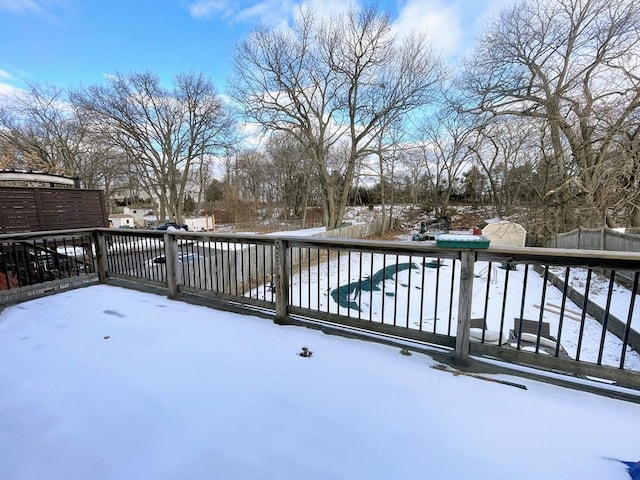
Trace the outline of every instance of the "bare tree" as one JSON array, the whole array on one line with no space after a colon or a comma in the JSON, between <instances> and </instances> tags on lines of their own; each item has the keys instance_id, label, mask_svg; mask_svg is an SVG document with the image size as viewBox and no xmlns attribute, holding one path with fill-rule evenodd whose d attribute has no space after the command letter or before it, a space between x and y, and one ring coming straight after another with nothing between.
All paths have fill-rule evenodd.
<instances>
[{"instance_id":1,"label":"bare tree","mask_svg":"<svg viewBox=\"0 0 640 480\"><path fill-rule=\"evenodd\" d=\"M234 80L230 88L245 116L271 131L285 131L297 139L316 164L323 195L323 210L327 227L332 228L341 224L359 158L374 153L376 135L385 123L430 101L432 89L440 79L441 68L422 36L410 35L404 40L397 39L392 35L388 16L371 7L360 10L355 9L327 20L321 19L310 9L302 10L291 29L258 29L240 44L234 55ZM347 139L347 155L341 168L329 168L331 152Z\"/></svg>"},{"instance_id":2,"label":"bare tree","mask_svg":"<svg viewBox=\"0 0 640 480\"><path fill-rule=\"evenodd\" d=\"M621 190L617 196L619 202L616 206L622 211L626 211L626 217L629 227L640 228L640 111L636 111L634 115L630 117L621 140L622 155L627 160L622 168L616 170L620 176L620 186Z\"/></svg>"},{"instance_id":3,"label":"bare tree","mask_svg":"<svg viewBox=\"0 0 640 480\"><path fill-rule=\"evenodd\" d=\"M82 187L96 189L101 188L105 190L105 198L109 198L112 186L125 172L123 167L126 159L122 151L101 135L87 128L87 123L76 106L71 102L67 91L56 87L39 85L30 85L27 90L4 100L3 107L0 111L0 138L12 152L11 167L32 170L40 170L79 178Z\"/></svg>"},{"instance_id":4,"label":"bare tree","mask_svg":"<svg viewBox=\"0 0 640 480\"><path fill-rule=\"evenodd\" d=\"M472 161L484 174L488 182L491 198L491 204L496 215L508 217L513 214L514 197L510 184L510 173L515 167L528 160L532 155L537 154L540 147L540 120L522 117L518 118L496 117L476 127L477 132L474 141L469 147L473 155Z\"/></svg>"},{"instance_id":5,"label":"bare tree","mask_svg":"<svg viewBox=\"0 0 640 480\"><path fill-rule=\"evenodd\" d=\"M429 210L434 208L436 217L447 215L451 199L458 182L462 179L463 172L470 166L471 160L470 148L473 144L476 132L472 116L464 113L451 111L443 108L427 119L424 128L424 138L422 146L423 161L427 174L425 179L431 192L427 198Z\"/></svg>"},{"instance_id":6,"label":"bare tree","mask_svg":"<svg viewBox=\"0 0 640 480\"><path fill-rule=\"evenodd\" d=\"M234 56L234 80L230 87L232 95L246 117L262 126L265 130L274 132L281 131L293 136L309 153L320 170L324 170L322 181L325 217L329 222L330 210L335 217L335 208L331 207L333 185L330 181L326 166L328 151L340 137L341 133L333 123L333 117L338 104L337 95L340 80L335 72L331 71L322 57L321 45L316 37L319 21L311 11L303 11L290 30L258 28L237 46Z\"/></svg>"},{"instance_id":7,"label":"bare tree","mask_svg":"<svg viewBox=\"0 0 640 480\"><path fill-rule=\"evenodd\" d=\"M414 32L402 38L396 38L391 35L388 15L379 13L374 7L359 10L353 9L334 21L326 31L327 38L336 38L328 43L331 47L329 59L332 70L338 71L345 80L344 107L337 112L339 121L348 125L348 135L350 148L348 167L345 173L345 187L340 194L338 216L342 218L358 159L375 152L380 157L384 133L392 130L390 126L398 123L399 119L408 113L432 103L444 74L439 59L433 54L424 34Z\"/></svg>"},{"instance_id":8,"label":"bare tree","mask_svg":"<svg viewBox=\"0 0 640 480\"><path fill-rule=\"evenodd\" d=\"M403 164L402 159L406 145L404 144L407 134L401 118L397 117L394 121L387 124L377 132L374 154L370 157L376 158L375 163L366 158L362 159L362 170L371 172L370 176L376 179L381 209L382 224L381 233L392 227L395 207L397 184L397 168Z\"/></svg>"},{"instance_id":9,"label":"bare tree","mask_svg":"<svg viewBox=\"0 0 640 480\"><path fill-rule=\"evenodd\" d=\"M71 176L75 176L80 174L77 162L85 141L86 132L73 107L68 101L67 92L60 88L35 84L29 85L26 91L2 99L2 107L0 107L0 136L5 142L21 152L22 163L26 168Z\"/></svg>"},{"instance_id":10,"label":"bare tree","mask_svg":"<svg viewBox=\"0 0 640 480\"><path fill-rule=\"evenodd\" d=\"M399 153L399 160L405 173L408 190L408 200L412 205L417 206L419 201L420 183L426 174L426 163L424 153L424 149L420 146L412 143L404 146Z\"/></svg>"},{"instance_id":11,"label":"bare tree","mask_svg":"<svg viewBox=\"0 0 640 480\"><path fill-rule=\"evenodd\" d=\"M287 134L271 135L265 149L271 165L270 174L270 183L274 193L274 197L279 204L283 206L285 218L292 216L296 218L301 218L303 227L305 226L307 207L311 205L319 205L317 183L317 174L314 163L310 161L310 156L294 138Z\"/></svg>"},{"instance_id":12,"label":"bare tree","mask_svg":"<svg viewBox=\"0 0 640 480\"><path fill-rule=\"evenodd\" d=\"M132 73L127 75L118 74L110 78L105 86L94 86L76 93L73 100L82 110L86 118L91 120L93 128L98 129L124 150L136 169L145 189L149 195L160 200L160 217L165 218L167 212L172 219L182 221L185 194L193 163L201 159L203 155L212 155L231 141L232 121L211 82L198 73L181 74L175 77L171 90L162 87L158 77L150 73Z\"/></svg>"},{"instance_id":13,"label":"bare tree","mask_svg":"<svg viewBox=\"0 0 640 480\"><path fill-rule=\"evenodd\" d=\"M627 121L640 107L640 10L633 0L530 0L503 10L482 38L476 51L467 63L463 83L478 111L490 113L497 116L526 116L544 121L543 159L558 182L545 192L547 205L555 205L558 211L571 209L570 221L593 225L600 224L607 214L609 203L606 192L617 189L614 173L617 167L626 163L618 143L625 132Z\"/></svg>"},{"instance_id":14,"label":"bare tree","mask_svg":"<svg viewBox=\"0 0 640 480\"><path fill-rule=\"evenodd\" d=\"M268 193L266 187L266 181L267 173L270 169L266 156L258 150L253 149L238 152L235 158L235 174L233 180L239 196L248 201L255 203L260 202L273 201L273 199L268 197Z\"/></svg>"}]
</instances>

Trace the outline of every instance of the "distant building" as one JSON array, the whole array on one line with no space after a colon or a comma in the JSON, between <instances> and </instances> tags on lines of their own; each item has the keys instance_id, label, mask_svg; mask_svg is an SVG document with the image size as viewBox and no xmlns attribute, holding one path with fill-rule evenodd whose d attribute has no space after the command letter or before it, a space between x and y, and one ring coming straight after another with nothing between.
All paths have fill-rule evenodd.
<instances>
[{"instance_id":1,"label":"distant building","mask_svg":"<svg viewBox=\"0 0 640 480\"><path fill-rule=\"evenodd\" d=\"M140 227L147 227L147 222L144 217L148 215L153 209L145 207L137 206L125 206L123 210L123 214L132 216L134 225Z\"/></svg>"},{"instance_id":2,"label":"distant building","mask_svg":"<svg viewBox=\"0 0 640 480\"><path fill-rule=\"evenodd\" d=\"M109 226L113 228L132 228L135 226L134 219L133 215L127 214L113 214L108 216L109 222Z\"/></svg>"},{"instance_id":3,"label":"distant building","mask_svg":"<svg viewBox=\"0 0 640 480\"><path fill-rule=\"evenodd\" d=\"M210 231L215 230L215 219L213 215L209 215L207 216L187 218L184 219L185 224L188 225L189 231L196 231L194 232L203 231Z\"/></svg>"}]
</instances>

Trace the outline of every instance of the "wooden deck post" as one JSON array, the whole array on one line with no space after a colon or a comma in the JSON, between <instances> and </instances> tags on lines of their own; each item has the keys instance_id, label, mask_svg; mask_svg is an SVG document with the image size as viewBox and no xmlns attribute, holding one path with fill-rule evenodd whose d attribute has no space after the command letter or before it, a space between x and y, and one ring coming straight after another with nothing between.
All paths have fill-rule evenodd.
<instances>
[{"instance_id":1,"label":"wooden deck post","mask_svg":"<svg viewBox=\"0 0 640 480\"><path fill-rule=\"evenodd\" d=\"M472 305L473 284L474 278L475 251L463 251L461 254L461 267L458 304L458 312L456 336L456 343L454 357L454 362L458 365L464 366L469 365L469 346L470 324Z\"/></svg>"},{"instance_id":2,"label":"wooden deck post","mask_svg":"<svg viewBox=\"0 0 640 480\"><path fill-rule=\"evenodd\" d=\"M289 292L288 256L288 243L284 240L280 239L275 242L275 255L276 259L275 272L276 309L276 314L275 323L282 324L287 324L289 319L288 314Z\"/></svg>"},{"instance_id":3,"label":"wooden deck post","mask_svg":"<svg viewBox=\"0 0 640 480\"><path fill-rule=\"evenodd\" d=\"M173 298L177 297L178 293L177 273L179 270L177 245L175 236L165 232L164 237L165 261L167 281L168 295L169 298Z\"/></svg>"},{"instance_id":4,"label":"wooden deck post","mask_svg":"<svg viewBox=\"0 0 640 480\"><path fill-rule=\"evenodd\" d=\"M107 278L107 259L108 253L107 246L104 234L98 230L94 230L94 236L96 247L96 264L99 280L101 283L106 282Z\"/></svg>"}]
</instances>

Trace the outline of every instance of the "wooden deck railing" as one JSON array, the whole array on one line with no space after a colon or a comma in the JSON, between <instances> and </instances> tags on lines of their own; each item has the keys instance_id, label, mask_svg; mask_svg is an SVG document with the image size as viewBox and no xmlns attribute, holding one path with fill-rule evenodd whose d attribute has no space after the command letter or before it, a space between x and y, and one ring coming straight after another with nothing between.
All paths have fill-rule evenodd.
<instances>
[{"instance_id":1,"label":"wooden deck railing","mask_svg":"<svg viewBox=\"0 0 640 480\"><path fill-rule=\"evenodd\" d=\"M249 312L270 313L278 323L301 320L433 344L450 349L457 363L464 364L474 355L500 358L514 363L610 380L640 390L640 307L636 294L640 273L640 253L530 248L445 249L426 242L379 241L267 235L245 235L105 229L97 229L0 235L0 276L5 275L7 288L0 290L0 305L74 285L119 280L160 287L173 299L188 295ZM615 277L620 270L633 280L632 289L616 284Z\"/></svg>"}]
</instances>

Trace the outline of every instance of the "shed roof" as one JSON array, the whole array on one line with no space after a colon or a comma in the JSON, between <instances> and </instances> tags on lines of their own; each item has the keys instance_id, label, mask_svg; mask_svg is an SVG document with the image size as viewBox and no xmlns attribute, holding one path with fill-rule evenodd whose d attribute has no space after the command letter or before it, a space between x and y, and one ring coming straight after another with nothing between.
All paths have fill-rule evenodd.
<instances>
[{"instance_id":1,"label":"shed roof","mask_svg":"<svg viewBox=\"0 0 640 480\"><path fill-rule=\"evenodd\" d=\"M519 246L525 246L526 236L527 232L523 226L514 222L503 220L495 222L487 223L482 229L482 233L490 239L492 245Z\"/></svg>"}]
</instances>

